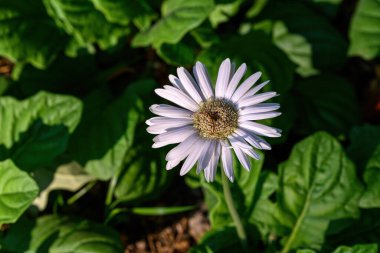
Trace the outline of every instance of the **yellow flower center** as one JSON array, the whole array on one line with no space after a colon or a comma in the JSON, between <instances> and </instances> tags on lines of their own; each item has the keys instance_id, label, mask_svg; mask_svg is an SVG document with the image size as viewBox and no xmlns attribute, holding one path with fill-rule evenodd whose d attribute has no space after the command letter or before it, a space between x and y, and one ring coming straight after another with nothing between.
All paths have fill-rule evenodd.
<instances>
[{"instance_id":1,"label":"yellow flower center","mask_svg":"<svg viewBox=\"0 0 380 253\"><path fill-rule=\"evenodd\" d=\"M214 99L204 102L200 107L200 109L193 114L194 127L199 131L200 136L209 139L225 139L235 131L238 126L238 111L233 103L223 99Z\"/></svg>"}]
</instances>

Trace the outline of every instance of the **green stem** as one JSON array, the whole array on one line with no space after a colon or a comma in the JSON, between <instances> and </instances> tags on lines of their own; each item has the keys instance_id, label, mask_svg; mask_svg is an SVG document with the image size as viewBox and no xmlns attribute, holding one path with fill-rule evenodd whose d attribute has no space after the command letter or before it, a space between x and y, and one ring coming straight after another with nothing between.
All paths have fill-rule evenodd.
<instances>
[{"instance_id":1,"label":"green stem","mask_svg":"<svg viewBox=\"0 0 380 253\"><path fill-rule=\"evenodd\" d=\"M236 209L235 209L233 200L230 188L230 183L222 171L222 178L223 190L226 203L231 216L235 225L237 233L243 248L245 252L248 252L248 247L247 238L242 222Z\"/></svg>"},{"instance_id":2,"label":"green stem","mask_svg":"<svg viewBox=\"0 0 380 253\"><path fill-rule=\"evenodd\" d=\"M67 203L68 205L72 205L74 203L80 198L88 192L96 183L96 181L91 181L93 182L90 182L84 187L80 190L67 200Z\"/></svg>"}]
</instances>

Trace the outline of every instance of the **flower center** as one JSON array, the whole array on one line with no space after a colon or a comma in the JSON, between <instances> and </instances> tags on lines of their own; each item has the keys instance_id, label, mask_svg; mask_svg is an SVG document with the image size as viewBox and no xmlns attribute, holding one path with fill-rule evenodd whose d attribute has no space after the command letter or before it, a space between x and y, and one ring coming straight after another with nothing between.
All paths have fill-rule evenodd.
<instances>
[{"instance_id":1,"label":"flower center","mask_svg":"<svg viewBox=\"0 0 380 253\"><path fill-rule=\"evenodd\" d=\"M226 138L235 131L238 125L238 112L236 108L233 103L223 99L213 99L205 102L201 105L200 109L193 114L194 127L199 131L200 136L209 139L224 139Z\"/></svg>"}]
</instances>

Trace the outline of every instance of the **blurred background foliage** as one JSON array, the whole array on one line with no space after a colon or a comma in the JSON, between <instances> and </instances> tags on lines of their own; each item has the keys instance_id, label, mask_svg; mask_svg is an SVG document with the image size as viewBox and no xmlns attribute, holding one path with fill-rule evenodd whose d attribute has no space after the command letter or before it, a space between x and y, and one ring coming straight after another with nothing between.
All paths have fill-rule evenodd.
<instances>
[{"instance_id":1,"label":"blurred background foliage","mask_svg":"<svg viewBox=\"0 0 380 253\"><path fill-rule=\"evenodd\" d=\"M272 80L265 88L282 94L274 99L281 104L282 117L265 121L283 130L283 137L271 141L274 149L265 153L265 159L252 162L251 172L247 172L235 162L236 181L231 185L235 203L246 227L252 252L328 252L341 253L378 252L380 231L380 0L141 0L0 0L0 252L229 252L241 252L240 245L223 197L220 174L215 183L209 184L193 172L181 179L176 170L166 172L163 157L167 149L153 150L151 138L146 132L145 120L151 116L148 109L151 104L161 102L152 90L168 83L168 76L180 65L190 69L197 60L204 62L214 80L221 61L229 56L236 65L247 62L249 72L263 71L263 80Z\"/></svg>"}]
</instances>

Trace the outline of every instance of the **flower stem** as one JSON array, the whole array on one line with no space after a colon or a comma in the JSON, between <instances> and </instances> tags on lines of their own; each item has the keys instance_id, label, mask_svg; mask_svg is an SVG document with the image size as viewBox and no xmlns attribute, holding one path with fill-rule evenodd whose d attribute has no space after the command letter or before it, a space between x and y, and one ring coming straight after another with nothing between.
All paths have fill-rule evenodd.
<instances>
[{"instance_id":1,"label":"flower stem","mask_svg":"<svg viewBox=\"0 0 380 253\"><path fill-rule=\"evenodd\" d=\"M242 222L236 209L235 209L233 200L230 188L230 183L222 171L222 178L223 190L226 203L231 216L236 228L237 233L243 248L245 252L248 252L248 246L246 233L243 226Z\"/></svg>"}]
</instances>

